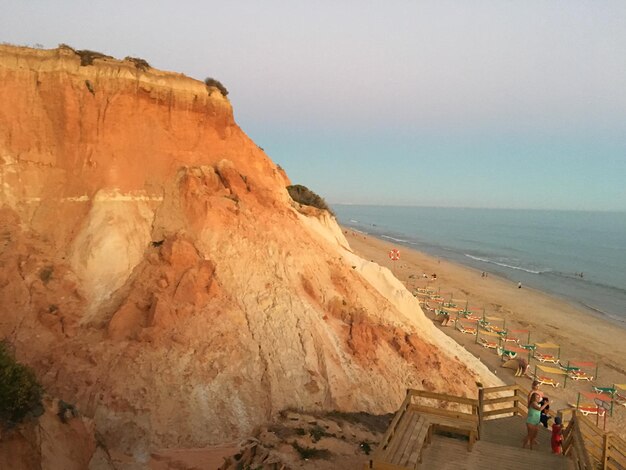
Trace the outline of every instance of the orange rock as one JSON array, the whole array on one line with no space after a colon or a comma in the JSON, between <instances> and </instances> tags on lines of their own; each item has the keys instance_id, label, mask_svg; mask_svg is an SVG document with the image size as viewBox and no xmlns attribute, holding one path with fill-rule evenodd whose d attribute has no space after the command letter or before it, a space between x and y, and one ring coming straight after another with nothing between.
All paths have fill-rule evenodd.
<instances>
[{"instance_id":1,"label":"orange rock","mask_svg":"<svg viewBox=\"0 0 626 470\"><path fill-rule=\"evenodd\" d=\"M19 357L35 368L46 389L76 403L93 421L106 444L126 455L145 456L155 447L201 446L243 436L285 407L385 413L398 408L407 387L426 387L466 395L474 393L477 376L483 384L498 383L482 365L472 363L468 353L458 349L422 315L416 299L384 268L354 256L335 220L327 212L294 203L285 189L290 179L235 123L230 102L217 91L178 73L136 69L132 62L98 58L88 67L70 49L38 50L0 45L0 292L0 337L11 337Z\"/></svg>"}]
</instances>

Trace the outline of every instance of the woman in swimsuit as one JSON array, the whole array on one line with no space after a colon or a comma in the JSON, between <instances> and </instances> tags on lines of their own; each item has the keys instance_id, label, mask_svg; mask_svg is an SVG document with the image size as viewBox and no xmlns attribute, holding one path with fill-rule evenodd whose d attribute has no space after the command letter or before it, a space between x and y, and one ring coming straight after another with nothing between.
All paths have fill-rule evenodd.
<instances>
[{"instance_id":1,"label":"woman in swimsuit","mask_svg":"<svg viewBox=\"0 0 626 470\"><path fill-rule=\"evenodd\" d=\"M523 441L523 446L525 449L528 444L530 449L532 451L538 431L538 427L540 423L541 411L547 407L548 403L541 405L541 397L539 393L533 393L531 396L531 402L528 408L528 416L526 421L527 435Z\"/></svg>"}]
</instances>

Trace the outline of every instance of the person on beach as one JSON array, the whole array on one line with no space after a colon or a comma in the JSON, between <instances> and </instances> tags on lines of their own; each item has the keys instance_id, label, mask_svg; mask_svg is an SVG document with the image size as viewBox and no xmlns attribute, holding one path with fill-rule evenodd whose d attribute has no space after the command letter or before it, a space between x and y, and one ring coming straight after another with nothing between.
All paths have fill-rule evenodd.
<instances>
[{"instance_id":1,"label":"person on beach","mask_svg":"<svg viewBox=\"0 0 626 470\"><path fill-rule=\"evenodd\" d=\"M528 408L528 414L526 422L527 434L523 441L523 449L528 445L531 451L533 448L533 444L536 444L536 439L539 428L541 411L548 405L541 405L541 397L539 393L531 393L532 401Z\"/></svg>"},{"instance_id":2,"label":"person on beach","mask_svg":"<svg viewBox=\"0 0 626 470\"><path fill-rule=\"evenodd\" d=\"M554 423L552 427L552 431L551 442L552 452L555 454L561 454L562 452L563 431L561 418L557 416Z\"/></svg>"},{"instance_id":3,"label":"person on beach","mask_svg":"<svg viewBox=\"0 0 626 470\"><path fill-rule=\"evenodd\" d=\"M519 357L518 359L517 357L517 362L518 366L516 371L514 375L517 377L520 377L526 375L529 365L526 359Z\"/></svg>"},{"instance_id":4,"label":"person on beach","mask_svg":"<svg viewBox=\"0 0 626 470\"><path fill-rule=\"evenodd\" d=\"M518 282L518 289L521 289L522 285L522 283L520 282Z\"/></svg>"},{"instance_id":5,"label":"person on beach","mask_svg":"<svg viewBox=\"0 0 626 470\"><path fill-rule=\"evenodd\" d=\"M540 396L539 400L540 402L543 398L543 394L539 389L539 387L540 383L536 380L532 381L531 390L529 393L527 403L528 408L530 408L531 404L534 400L533 396L536 395Z\"/></svg>"},{"instance_id":6,"label":"person on beach","mask_svg":"<svg viewBox=\"0 0 626 470\"><path fill-rule=\"evenodd\" d=\"M546 407L542 409L540 419L541 424L543 424L544 428L548 429L548 422L551 418L548 413L549 409L550 409L549 402L549 398L545 396L544 395L540 403L543 407L543 405L547 405Z\"/></svg>"}]
</instances>

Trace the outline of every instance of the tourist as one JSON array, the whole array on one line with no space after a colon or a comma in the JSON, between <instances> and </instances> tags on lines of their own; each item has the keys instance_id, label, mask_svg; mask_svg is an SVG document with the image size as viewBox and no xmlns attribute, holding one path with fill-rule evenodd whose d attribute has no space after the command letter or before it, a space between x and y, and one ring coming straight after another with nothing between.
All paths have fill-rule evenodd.
<instances>
[{"instance_id":1,"label":"tourist","mask_svg":"<svg viewBox=\"0 0 626 470\"><path fill-rule=\"evenodd\" d=\"M543 405L547 405L546 407L542 409L540 419L542 425L543 423L544 428L548 429L548 422L551 417L549 415L549 408L550 410L549 402L549 398L545 396L544 395L540 403L543 407Z\"/></svg>"},{"instance_id":2,"label":"tourist","mask_svg":"<svg viewBox=\"0 0 626 470\"><path fill-rule=\"evenodd\" d=\"M552 431L551 442L552 452L555 454L562 454L562 445L563 435L562 423L561 418L557 416L554 423L552 427Z\"/></svg>"},{"instance_id":3,"label":"tourist","mask_svg":"<svg viewBox=\"0 0 626 470\"><path fill-rule=\"evenodd\" d=\"M539 387L540 383L536 380L535 379L532 383L531 387L531 391L529 392L527 401L527 405L529 408L531 404L534 400L533 399L533 395L537 394L540 398L540 402L543 397L543 393L539 390Z\"/></svg>"},{"instance_id":4,"label":"tourist","mask_svg":"<svg viewBox=\"0 0 626 470\"><path fill-rule=\"evenodd\" d=\"M523 441L523 449L528 445L531 451L533 448L533 444L536 444L536 439L539 428L541 411L548 405L541 405L541 395L538 393L531 393L532 401L528 408L528 414L526 422L527 434Z\"/></svg>"}]
</instances>

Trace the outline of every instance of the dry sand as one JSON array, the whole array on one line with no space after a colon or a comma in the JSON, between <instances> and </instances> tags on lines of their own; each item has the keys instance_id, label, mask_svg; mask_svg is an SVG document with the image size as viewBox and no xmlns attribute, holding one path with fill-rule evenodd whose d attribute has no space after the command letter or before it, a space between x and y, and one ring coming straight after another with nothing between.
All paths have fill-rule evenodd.
<instances>
[{"instance_id":1,"label":"dry sand","mask_svg":"<svg viewBox=\"0 0 626 470\"><path fill-rule=\"evenodd\" d=\"M563 377L558 378L562 385L556 389L546 385L542 386L544 393L551 398L553 412L577 401L579 391L592 392L592 385L609 386L615 383L626 383L626 330L609 321L564 300L527 287L518 288L517 283L494 275L482 277L480 271L443 260L344 228L344 233L353 250L360 256L392 269L396 277L404 283L409 290L427 285L441 292L445 299L468 300L470 307L486 309L486 314L506 319L506 328L530 330L532 342L552 342L561 345L560 357L565 361L593 361L599 365L598 378L592 382L567 380L566 388L562 387ZM494 351L475 344L475 337L455 330L452 322L450 327L440 327L443 331L479 358L506 383L518 382L527 388L531 387L529 378L514 378L513 371L500 367L501 361ZM607 416L606 428L626 438L626 406L615 406L613 416ZM401 251L400 261L392 262L388 253L393 247ZM437 280L427 280L422 277L423 273L430 275L436 272ZM533 359L530 366L531 371L538 362ZM519 334L525 343L528 335Z\"/></svg>"}]
</instances>

